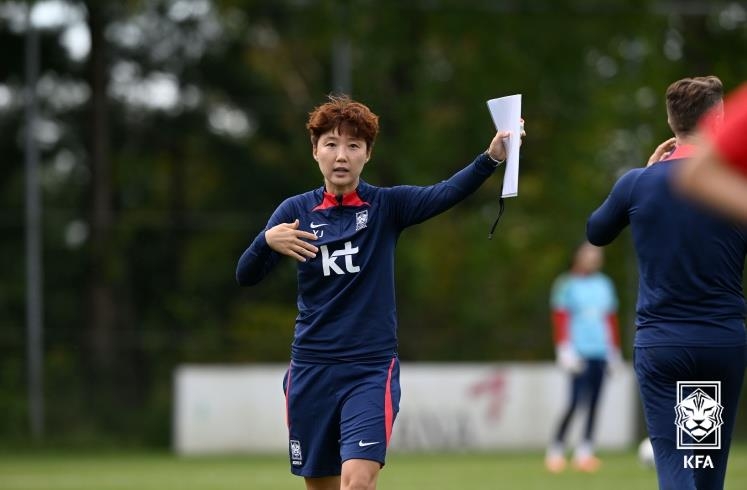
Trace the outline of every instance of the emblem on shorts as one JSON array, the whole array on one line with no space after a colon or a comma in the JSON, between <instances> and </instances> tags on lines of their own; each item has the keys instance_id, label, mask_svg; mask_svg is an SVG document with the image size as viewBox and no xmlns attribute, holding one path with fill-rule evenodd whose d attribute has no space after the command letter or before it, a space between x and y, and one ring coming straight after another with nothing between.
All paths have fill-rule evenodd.
<instances>
[{"instance_id":1,"label":"emblem on shorts","mask_svg":"<svg viewBox=\"0 0 747 490\"><path fill-rule=\"evenodd\" d=\"M302 465L302 456L301 445L298 440L290 440L290 452L292 465Z\"/></svg>"},{"instance_id":2,"label":"emblem on shorts","mask_svg":"<svg viewBox=\"0 0 747 490\"><path fill-rule=\"evenodd\" d=\"M362 440L361 439L358 443L358 446L361 447L366 447L378 444L381 442L379 441L365 442Z\"/></svg>"},{"instance_id":3,"label":"emblem on shorts","mask_svg":"<svg viewBox=\"0 0 747 490\"><path fill-rule=\"evenodd\" d=\"M356 224L355 231L358 231L362 229L367 227L368 211L369 210L362 210L364 211L357 212L355 217L356 219Z\"/></svg>"},{"instance_id":4,"label":"emblem on shorts","mask_svg":"<svg viewBox=\"0 0 747 490\"><path fill-rule=\"evenodd\" d=\"M675 408L676 415L675 424L677 428L677 449L691 449L696 448L721 449L721 427L723 423L722 413L723 407L720 402L721 381L677 381L677 404Z\"/></svg>"}]
</instances>

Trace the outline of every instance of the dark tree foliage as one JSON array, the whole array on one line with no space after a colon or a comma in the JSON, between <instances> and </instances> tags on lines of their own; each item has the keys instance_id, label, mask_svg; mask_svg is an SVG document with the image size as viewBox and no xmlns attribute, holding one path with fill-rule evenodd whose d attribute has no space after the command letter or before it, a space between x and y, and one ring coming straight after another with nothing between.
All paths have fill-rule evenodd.
<instances>
[{"instance_id":1,"label":"dark tree foliage","mask_svg":"<svg viewBox=\"0 0 747 490\"><path fill-rule=\"evenodd\" d=\"M521 92L528 135L523 145L519 197L510 200L496 237L488 242L486 233L498 207L499 175L454 209L404 233L397 254L401 357L407 361L547 360L552 356L547 304L551 280L568 265L572 248L583 238L586 217L602 201L620 172L643 164L658 143L669 136L663 102L665 86L679 77L712 74L720 76L729 90L745 79L746 13L737 3L636 1L495 2L483 1L157 0L123 2L59 0L57 14L41 22L41 76L37 88L42 120L37 136L41 148L44 208L45 372L49 437L67 441L109 439L163 445L169 442L172 372L180 363L287 362L295 312L295 272L289 259L258 287L240 290L233 279L236 261L283 198L322 185L304 128L307 113L341 84L381 116L381 133L364 178L375 185L428 184L448 177L486 147L493 133L485 100ZM24 68L25 2L0 1L0 254L0 437L11 440L26 437L23 203ZM606 269L619 288L627 356L631 346L636 288L635 260L627 233L608 249ZM90 33L91 47L76 55L68 40L77 31Z\"/></svg>"}]
</instances>

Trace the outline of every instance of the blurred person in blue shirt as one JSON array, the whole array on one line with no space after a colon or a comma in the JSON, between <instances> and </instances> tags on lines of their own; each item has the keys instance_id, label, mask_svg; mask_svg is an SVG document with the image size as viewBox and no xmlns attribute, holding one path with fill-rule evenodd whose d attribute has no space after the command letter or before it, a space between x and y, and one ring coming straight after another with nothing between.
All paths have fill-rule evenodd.
<instances>
[{"instance_id":1,"label":"blurred person in blue shirt","mask_svg":"<svg viewBox=\"0 0 747 490\"><path fill-rule=\"evenodd\" d=\"M607 368L621 363L617 314L618 301L613 283L609 277L600 272L603 262L603 250L585 242L576 249L570 271L561 274L554 282L551 295L551 306L553 330L557 361L560 367L569 373L571 378L569 401L546 454L546 468L555 474L565 469L565 440L571 421L578 408L586 407L586 418L583 437L575 449L573 460L574 467L580 471L593 472L599 468L600 461L594 454L593 440L597 407Z\"/></svg>"}]
</instances>

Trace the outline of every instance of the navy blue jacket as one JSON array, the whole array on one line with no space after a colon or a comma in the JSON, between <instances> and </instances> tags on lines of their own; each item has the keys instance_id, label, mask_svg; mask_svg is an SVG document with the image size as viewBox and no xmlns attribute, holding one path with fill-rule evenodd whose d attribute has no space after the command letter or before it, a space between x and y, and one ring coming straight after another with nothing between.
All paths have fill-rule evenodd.
<instances>
[{"instance_id":1,"label":"navy blue jacket","mask_svg":"<svg viewBox=\"0 0 747 490\"><path fill-rule=\"evenodd\" d=\"M400 233L407 227L421 222L450 208L471 194L494 172L495 164L485 155L480 155L469 165L447 180L428 187L400 186L385 188L373 186L361 181L355 191L338 198L325 192L324 187L286 199L276 210L263 230L239 259L236 275L239 285L252 285L260 281L275 265L282 256L267 246L264 231L278 224L300 220L299 229L314 233L318 238L313 244L320 248L316 258L298 263L298 312L292 349L292 359L317 362L389 360L397 353L397 321L394 278L395 247Z\"/></svg>"},{"instance_id":2,"label":"navy blue jacket","mask_svg":"<svg viewBox=\"0 0 747 490\"><path fill-rule=\"evenodd\" d=\"M629 171L618 180L605 202L592 214L587 223L587 237L591 243L600 246L610 243L630 223L639 269L639 284L636 323L635 346L731 346L745 343L745 302L742 287L742 275L747 245L745 229L724 220L677 194L669 184L672 170L682 159L674 159Z\"/></svg>"}]
</instances>

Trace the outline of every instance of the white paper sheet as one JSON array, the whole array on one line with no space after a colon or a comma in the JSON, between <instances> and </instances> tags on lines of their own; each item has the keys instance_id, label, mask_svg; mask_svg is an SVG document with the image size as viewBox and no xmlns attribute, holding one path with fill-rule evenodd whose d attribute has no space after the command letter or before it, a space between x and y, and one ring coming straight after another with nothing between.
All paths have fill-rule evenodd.
<instances>
[{"instance_id":1,"label":"white paper sheet","mask_svg":"<svg viewBox=\"0 0 747 490\"><path fill-rule=\"evenodd\" d=\"M487 101L488 108L497 131L510 131L511 135L506 142L507 157L505 167L502 193L502 197L514 197L518 195L519 158L521 138L520 134L521 130L521 94L507 96L493 99Z\"/></svg>"}]
</instances>

